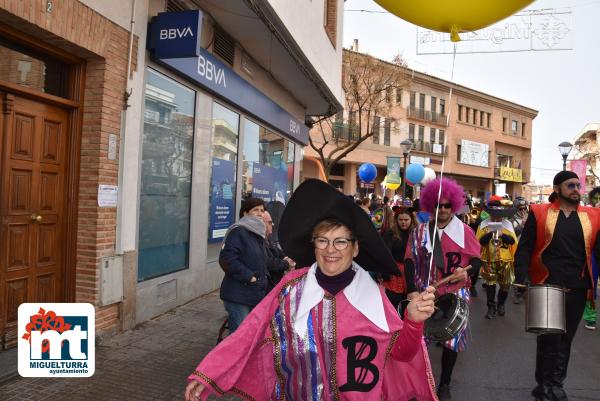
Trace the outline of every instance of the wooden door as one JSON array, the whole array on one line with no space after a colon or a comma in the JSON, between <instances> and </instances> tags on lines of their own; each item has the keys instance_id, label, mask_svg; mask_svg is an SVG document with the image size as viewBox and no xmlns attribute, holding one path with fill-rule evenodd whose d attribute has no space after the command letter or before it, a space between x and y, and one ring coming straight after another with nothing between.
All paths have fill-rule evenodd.
<instances>
[{"instance_id":1,"label":"wooden door","mask_svg":"<svg viewBox=\"0 0 600 401\"><path fill-rule=\"evenodd\" d=\"M17 317L18 306L24 302L64 302L64 268L65 198L66 162L69 122L69 112L58 107L0 92L2 116L0 122L0 266L0 350L16 345Z\"/></svg>"}]
</instances>

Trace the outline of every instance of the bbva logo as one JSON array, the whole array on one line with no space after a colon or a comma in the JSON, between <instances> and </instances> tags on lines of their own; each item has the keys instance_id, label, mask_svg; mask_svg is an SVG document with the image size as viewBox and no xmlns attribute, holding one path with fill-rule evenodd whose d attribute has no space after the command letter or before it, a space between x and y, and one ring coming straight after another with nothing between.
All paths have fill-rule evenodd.
<instances>
[{"instance_id":1,"label":"bbva logo","mask_svg":"<svg viewBox=\"0 0 600 401\"><path fill-rule=\"evenodd\" d=\"M194 35L193 31L192 31L191 27L187 27L183 28L179 28L161 29L159 32L159 36L160 40L167 40L187 37L188 36L193 37Z\"/></svg>"},{"instance_id":2,"label":"bbva logo","mask_svg":"<svg viewBox=\"0 0 600 401\"><path fill-rule=\"evenodd\" d=\"M24 377L88 377L94 374L95 366L95 310L92 304L86 303L45 303L41 304L26 303L19 306L18 314L19 318L18 323L19 336L18 341L18 363L19 373Z\"/></svg>"}]
</instances>

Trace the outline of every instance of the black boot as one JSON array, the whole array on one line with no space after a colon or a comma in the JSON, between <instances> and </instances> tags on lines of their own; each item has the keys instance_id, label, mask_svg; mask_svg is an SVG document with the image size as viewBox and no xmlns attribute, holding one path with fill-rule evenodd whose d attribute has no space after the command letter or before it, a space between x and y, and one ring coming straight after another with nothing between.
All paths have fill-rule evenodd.
<instances>
[{"instance_id":1,"label":"black boot","mask_svg":"<svg viewBox=\"0 0 600 401\"><path fill-rule=\"evenodd\" d=\"M555 355L555 365L552 373L550 391L552 401L569 401L563 386L563 383L567 375L567 370L570 354L570 347L566 341L561 344L560 350Z\"/></svg>"},{"instance_id":2,"label":"black boot","mask_svg":"<svg viewBox=\"0 0 600 401\"><path fill-rule=\"evenodd\" d=\"M508 292L503 290L504 289L500 289L498 293L497 313L500 317L505 315L505 303L508 296Z\"/></svg>"},{"instance_id":3,"label":"black boot","mask_svg":"<svg viewBox=\"0 0 600 401\"><path fill-rule=\"evenodd\" d=\"M452 399L449 384L441 384L438 386L437 393L438 398L440 401L445 400L450 400Z\"/></svg>"},{"instance_id":4,"label":"black boot","mask_svg":"<svg viewBox=\"0 0 600 401\"><path fill-rule=\"evenodd\" d=\"M485 318L490 319L494 319L496 316L496 311L495 294L496 290L495 285L484 285L485 291L486 289L487 302L488 310L485 316Z\"/></svg>"}]
</instances>

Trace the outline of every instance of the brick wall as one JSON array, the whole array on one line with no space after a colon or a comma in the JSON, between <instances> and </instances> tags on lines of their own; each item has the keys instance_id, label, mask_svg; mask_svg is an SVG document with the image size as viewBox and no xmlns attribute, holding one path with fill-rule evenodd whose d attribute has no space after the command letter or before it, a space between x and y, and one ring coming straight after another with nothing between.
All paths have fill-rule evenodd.
<instances>
[{"instance_id":1,"label":"brick wall","mask_svg":"<svg viewBox=\"0 0 600 401\"><path fill-rule=\"evenodd\" d=\"M99 262L102 257L114 255L116 235L116 208L97 208L97 189L99 184L117 185L118 169L118 160L112 161L107 159L108 140L110 134L119 135L121 114L126 86L127 56L130 33L76 0L53 0L53 11L46 12L46 0L0 0L0 21L18 30L86 59L86 73L83 114L78 212L76 275L76 301L98 304L99 280ZM119 328L119 312L118 303L107 307L97 307L96 314L97 331L112 331ZM133 60L137 60L137 41L136 37Z\"/></svg>"}]
</instances>

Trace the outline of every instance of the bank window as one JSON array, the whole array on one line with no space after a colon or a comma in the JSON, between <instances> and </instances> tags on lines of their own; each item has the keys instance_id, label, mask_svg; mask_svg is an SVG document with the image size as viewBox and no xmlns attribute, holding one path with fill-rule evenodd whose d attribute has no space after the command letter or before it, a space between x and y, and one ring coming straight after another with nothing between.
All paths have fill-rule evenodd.
<instances>
[{"instance_id":1,"label":"bank window","mask_svg":"<svg viewBox=\"0 0 600 401\"><path fill-rule=\"evenodd\" d=\"M228 227L235 222L236 186L238 143L240 120L239 114L217 103L213 103L213 111L212 124L213 132L212 145L209 202L209 216L208 239L209 244L221 242ZM218 256L219 246L208 246L208 259L212 261Z\"/></svg>"},{"instance_id":2,"label":"bank window","mask_svg":"<svg viewBox=\"0 0 600 401\"><path fill-rule=\"evenodd\" d=\"M461 105L458 105L458 121L462 121L463 119L463 108L465 108Z\"/></svg>"},{"instance_id":3,"label":"bank window","mask_svg":"<svg viewBox=\"0 0 600 401\"><path fill-rule=\"evenodd\" d=\"M491 128L491 113L487 113L487 128Z\"/></svg>"},{"instance_id":4,"label":"bank window","mask_svg":"<svg viewBox=\"0 0 600 401\"><path fill-rule=\"evenodd\" d=\"M148 68L145 95L142 146L139 233L138 282L187 268L189 259L189 236L193 138L194 128L195 92Z\"/></svg>"},{"instance_id":5,"label":"bank window","mask_svg":"<svg viewBox=\"0 0 600 401\"><path fill-rule=\"evenodd\" d=\"M275 225L273 232L273 240L278 241L277 234L278 224L286 204L292 193L293 187L295 147L294 143L248 119L244 119L243 171L242 176L242 196L259 198L263 199Z\"/></svg>"},{"instance_id":6,"label":"bank window","mask_svg":"<svg viewBox=\"0 0 600 401\"><path fill-rule=\"evenodd\" d=\"M414 143L415 141L415 124L409 123L409 140Z\"/></svg>"},{"instance_id":7,"label":"bank window","mask_svg":"<svg viewBox=\"0 0 600 401\"><path fill-rule=\"evenodd\" d=\"M428 142L433 143L435 143L435 139L436 129L434 128L430 128L430 141Z\"/></svg>"},{"instance_id":8,"label":"bank window","mask_svg":"<svg viewBox=\"0 0 600 401\"><path fill-rule=\"evenodd\" d=\"M522 123L521 126L521 136L524 137L525 137L526 124L524 123Z\"/></svg>"},{"instance_id":9,"label":"bank window","mask_svg":"<svg viewBox=\"0 0 600 401\"><path fill-rule=\"evenodd\" d=\"M419 124L418 135L418 140L420 143L424 142L424 131L425 127L420 125Z\"/></svg>"},{"instance_id":10,"label":"bank window","mask_svg":"<svg viewBox=\"0 0 600 401\"><path fill-rule=\"evenodd\" d=\"M396 104L401 105L402 99L402 90L398 88L396 90Z\"/></svg>"},{"instance_id":11,"label":"bank window","mask_svg":"<svg viewBox=\"0 0 600 401\"><path fill-rule=\"evenodd\" d=\"M440 99L440 103L439 112L441 115L445 115L445 101L444 99Z\"/></svg>"}]
</instances>

